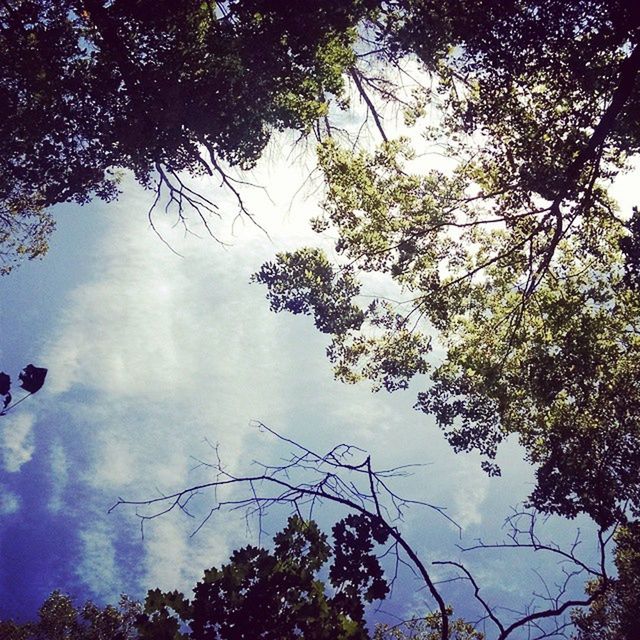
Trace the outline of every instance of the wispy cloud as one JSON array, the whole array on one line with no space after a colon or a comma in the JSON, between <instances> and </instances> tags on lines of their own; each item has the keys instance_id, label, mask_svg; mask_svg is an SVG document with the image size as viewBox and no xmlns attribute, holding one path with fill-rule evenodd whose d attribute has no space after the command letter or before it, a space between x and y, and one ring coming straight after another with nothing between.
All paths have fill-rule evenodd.
<instances>
[{"instance_id":1,"label":"wispy cloud","mask_svg":"<svg viewBox=\"0 0 640 640\"><path fill-rule=\"evenodd\" d=\"M114 544L114 531L103 523L95 524L87 526L79 532L80 550L80 561L77 567L77 575L95 595L113 602L117 601L119 595L122 589L122 578Z\"/></svg>"},{"instance_id":2,"label":"wispy cloud","mask_svg":"<svg viewBox=\"0 0 640 640\"><path fill-rule=\"evenodd\" d=\"M52 487L48 505L49 510L53 513L58 513L64 509L64 493L69 481L69 463L65 448L60 439L56 438L52 444L49 453L50 474L52 481Z\"/></svg>"},{"instance_id":3,"label":"wispy cloud","mask_svg":"<svg viewBox=\"0 0 640 640\"><path fill-rule=\"evenodd\" d=\"M19 511L21 505L19 496L1 485L0 486L0 515L8 515L13 514Z\"/></svg>"},{"instance_id":4,"label":"wispy cloud","mask_svg":"<svg viewBox=\"0 0 640 640\"><path fill-rule=\"evenodd\" d=\"M279 329L279 319L268 311L261 288L248 286L249 276L273 250L263 240L248 240L245 251L224 251L212 242L191 242L181 259L168 251L137 217L123 211L105 236L100 252L101 270L71 294L41 358L51 370L48 390L59 407L59 421L69 421L62 447L77 449L81 437L83 450L72 476L78 490L102 497L102 513L121 495L132 498L156 497L207 477L208 467L200 467L197 458L214 456L205 441L221 443L225 462L236 468L248 465L254 454L247 449L248 422L257 417L276 424L284 422L289 401L291 380L302 363L290 362L299 338ZM163 518L150 523L143 547L141 586L185 587L199 577L204 567L224 560L238 537L238 528L214 520L193 539L189 537L198 523L183 517L179 522ZM79 576L93 569L106 574L105 586L114 582L119 559L107 543L108 532L100 516L93 527L85 523L81 534L84 559ZM71 472L65 452L52 448L51 467L56 484L50 504L60 511L64 487ZM177 250L185 241L167 226L158 225ZM137 538L139 529L133 525L124 537ZM201 512L205 515L207 503L203 501ZM90 588L100 589L99 580Z\"/></svg>"},{"instance_id":5,"label":"wispy cloud","mask_svg":"<svg viewBox=\"0 0 640 640\"><path fill-rule=\"evenodd\" d=\"M454 492L454 499L452 507L452 518L464 529L474 525L479 525L483 522L484 503L489 491L489 477L481 470L478 459L467 460L467 465L460 465L452 475L451 482L456 488Z\"/></svg>"},{"instance_id":6,"label":"wispy cloud","mask_svg":"<svg viewBox=\"0 0 640 640\"><path fill-rule=\"evenodd\" d=\"M10 472L18 472L24 464L31 460L34 450L33 437L32 430L36 419L34 414L26 412L11 413L2 418L1 431L1 436L2 462L4 470Z\"/></svg>"}]
</instances>

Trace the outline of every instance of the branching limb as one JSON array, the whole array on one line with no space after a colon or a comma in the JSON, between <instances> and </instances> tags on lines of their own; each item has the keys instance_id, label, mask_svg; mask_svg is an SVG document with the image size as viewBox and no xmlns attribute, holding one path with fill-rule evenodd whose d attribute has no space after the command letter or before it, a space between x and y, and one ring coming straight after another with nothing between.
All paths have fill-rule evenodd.
<instances>
[{"instance_id":1,"label":"branching limb","mask_svg":"<svg viewBox=\"0 0 640 640\"><path fill-rule=\"evenodd\" d=\"M549 618L554 618L559 616L569 609L575 607L585 607L590 605L600 593L598 590L594 595L585 600L567 600L557 607L535 612L525 616L515 622L508 627L498 636L497 640L504 640L516 630L537 621ZM548 637L546 634L541 637Z\"/></svg>"},{"instance_id":2,"label":"branching limb","mask_svg":"<svg viewBox=\"0 0 640 640\"><path fill-rule=\"evenodd\" d=\"M353 80L358 92L365 103L369 112L372 116L376 126L384 142L388 142L388 137L385 132L384 128L382 124L382 119L376 107L373 103L364 86L362 81L360 72L353 66L349 71L350 75Z\"/></svg>"},{"instance_id":3,"label":"branching limb","mask_svg":"<svg viewBox=\"0 0 640 640\"><path fill-rule=\"evenodd\" d=\"M458 546L462 552L467 552L482 549L529 549L536 552L540 551L556 555L562 560L570 563L596 578L604 577L601 569L590 566L576 555L576 551L582 542L580 530L577 530L576 535L569 549L563 549L555 543L545 543L540 540L536 532L537 516L536 512L522 511L517 511L507 518L506 523L511 529L507 535L508 542L488 543L478 540L477 544L469 546ZM600 553L604 555L604 546L599 546ZM528 524L523 527L520 523L524 519Z\"/></svg>"},{"instance_id":4,"label":"branching limb","mask_svg":"<svg viewBox=\"0 0 640 640\"><path fill-rule=\"evenodd\" d=\"M122 506L135 506L142 530L146 522L178 509L193 519L194 513L189 504L195 496L213 492L213 502L193 532L194 536L219 511L243 511L246 519L257 518L262 533L262 519L271 507L287 506L300 515L305 511L310 518L318 504L332 503L365 517L383 529L389 538L389 544L379 556L395 555L394 582L400 565L407 566L419 579L437 608L440 640L449 640L451 614L440 591L441 585L451 581L435 582L424 562L396 525L408 503L427 507L451 521L442 508L423 502L400 497L389 486L390 478L407 476L413 465L376 471L370 456L360 448L346 444L339 444L323 454L301 445L260 422L255 425L294 451L277 466L255 462L260 472L250 475L235 475L222 465L217 445L211 445L215 454L215 462L209 463L198 461L199 465L213 470L214 479L176 492L145 500L131 500L119 498L110 511ZM546 621L557 618L554 628L556 637L569 625L559 617L572 607L587 606L607 588L607 582L600 571L590 567L576 556L576 550L580 543L579 534L568 550L541 542L535 531L535 513L516 512L506 520L513 530L509 534L511 542L494 545L479 544L469 548L525 548L549 552L572 564L573 570L563 570L565 580L556 585L557 592L553 594L544 581L545 591L533 600L546 602L548 607L535 611L532 605L524 611L514 611L518 619L509 625L501 621L490 604L480 593L480 586L469 570L462 563L451 561L437 561L432 564L456 567L462 574L453 579L465 579L473 586L475 598L486 613L481 620L491 620L498 630L497 640L504 640L519 630L537 631L539 640L553 636ZM585 572L600 579L600 587L586 599L567 599L569 581ZM245 487L245 494L228 493L230 489ZM603 548L607 541L601 532L599 539ZM521 522L524 517L528 526L523 527Z\"/></svg>"},{"instance_id":5,"label":"branching limb","mask_svg":"<svg viewBox=\"0 0 640 640\"><path fill-rule=\"evenodd\" d=\"M302 507L312 510L316 503L326 501L343 506L350 511L363 515L383 527L393 542L392 547L403 552L437 605L441 618L441 639L447 640L449 636L449 615L445 603L424 563L391 520L384 518L390 508L398 520L402 515L402 509L407 503L418 504L431 508L451 521L441 508L422 502L402 499L388 487L387 480L397 475L406 475L408 468L388 469L378 472L373 468L369 455L359 462L343 462L344 459L363 452L358 448L343 444L333 448L326 455L320 455L280 435L258 422L259 427L296 448L297 452L281 466L262 465L262 472L254 475L236 476L224 469L219 463L211 465L216 475L215 480L187 488L180 491L146 500L128 500L119 498L110 511L124 505L136 507L136 514L140 519L142 528L145 522L177 510L187 513L186 506L193 497L206 491L214 491L216 501L194 532L198 532L218 510L244 510L246 517L262 517L266 510L277 505L288 505L297 511ZM236 498L230 497L221 498L215 493L219 490L247 486L251 492L249 496ZM294 471L303 471L312 476L308 482L295 483L289 476ZM367 489L360 489L357 481L358 477L366 481ZM385 508L381 501L384 497L389 503Z\"/></svg>"},{"instance_id":6,"label":"branching limb","mask_svg":"<svg viewBox=\"0 0 640 640\"><path fill-rule=\"evenodd\" d=\"M239 209L237 217L246 217L270 239L270 236L264 227L258 223L255 217L248 208L237 186L243 184L254 187L257 186L248 182L233 177L227 172L218 159L215 150L211 144L204 140L201 140L202 145L206 148L209 156L209 161L215 172L219 177L221 181L221 185L229 190L237 202Z\"/></svg>"},{"instance_id":7,"label":"branching limb","mask_svg":"<svg viewBox=\"0 0 640 640\"><path fill-rule=\"evenodd\" d=\"M431 564L438 565L444 565L455 566L461 570L472 585L474 589L474 596L482 606L486 612L488 616L498 628L502 634L504 631L504 626L494 613L492 609L480 595L480 589L475 579L465 566L460 563L452 561L435 561Z\"/></svg>"}]
</instances>

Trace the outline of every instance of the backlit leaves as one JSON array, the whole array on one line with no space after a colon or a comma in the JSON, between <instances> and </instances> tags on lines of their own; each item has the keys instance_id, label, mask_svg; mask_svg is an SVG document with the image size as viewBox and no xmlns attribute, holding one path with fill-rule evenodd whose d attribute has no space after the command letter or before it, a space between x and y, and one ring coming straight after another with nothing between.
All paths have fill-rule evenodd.
<instances>
[{"instance_id":1,"label":"backlit leaves","mask_svg":"<svg viewBox=\"0 0 640 640\"><path fill-rule=\"evenodd\" d=\"M328 593L318 574L332 555L331 547L315 523L293 515L284 530L275 536L273 552L251 546L234 551L227 565L205 571L204 578L194 587L194 596L190 602L179 592L163 593L158 590L150 591L145 604L145 611L138 623L142 638L192 638L196 640L236 640L254 638L281 640L299 638L314 640L367 639L363 603L384 598L388 590L376 557L371 553L374 543L382 543L387 539L384 531L364 516L350 516L334 526L335 560L329 572L335 594Z\"/></svg>"}]
</instances>

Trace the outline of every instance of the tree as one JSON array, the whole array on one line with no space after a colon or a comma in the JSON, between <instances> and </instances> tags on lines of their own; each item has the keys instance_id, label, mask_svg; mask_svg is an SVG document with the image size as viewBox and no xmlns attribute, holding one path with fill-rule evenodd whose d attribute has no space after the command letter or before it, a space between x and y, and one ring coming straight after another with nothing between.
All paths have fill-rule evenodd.
<instances>
[{"instance_id":1,"label":"tree","mask_svg":"<svg viewBox=\"0 0 640 640\"><path fill-rule=\"evenodd\" d=\"M140 612L140 605L126 596L122 596L118 606L107 605L103 609L88 600L82 607L76 607L70 596L54 591L44 602L39 611L38 621L20 624L10 621L0 621L0 636L5 640L133 640L137 635L134 624Z\"/></svg>"},{"instance_id":2,"label":"tree","mask_svg":"<svg viewBox=\"0 0 640 640\"><path fill-rule=\"evenodd\" d=\"M296 638L330 640L370 638L364 618L365 604L384 599L390 589L373 548L386 543L385 525L363 514L351 514L333 526L333 546L313 521L306 521L297 515L290 517L286 527L273 538L273 551L250 546L234 551L227 566L206 570L202 579L193 589L194 597L188 600L180 591L162 592L159 588L148 591L144 607L123 595L117 608L108 604L103 610L91 602L77 609L69 596L54 591L41 606L38 621L21 624L0 621L0 633L3 640L199 640L258 638L284 640ZM386 625L376 625L374 640L409 638L433 640L439 637L442 620L438 614L430 614L423 620L410 621L405 626L410 635ZM484 636L463 620L455 620L451 626L451 640L483 640ZM328 585L319 577L332 554L335 558L328 572Z\"/></svg>"},{"instance_id":3,"label":"tree","mask_svg":"<svg viewBox=\"0 0 640 640\"><path fill-rule=\"evenodd\" d=\"M456 451L479 450L490 475L500 473L494 459L501 440L516 434L538 474L529 503L546 513L591 515L603 533L619 525L632 527L640 512L640 421L638 316L639 216L620 217L607 191L611 181L638 152L640 137L640 9L625 0L482 0L472 3L437 0L336 3L310 2L304 9L266 2L190 3L68 2L4 2L2 8L4 100L9 104L2 190L6 211L18 216L64 201L116 197L118 169L131 170L141 182L166 191L182 217L183 206L192 205L204 218L216 205L187 187L179 171L217 175L240 198L226 166L250 166L262 152L271 131L286 127L315 133L320 142L318 160L326 183L325 214L313 224L337 237L335 261L312 248L281 255L260 270L255 279L267 285L272 308L314 315L317 327L333 337L328 351L340 379L350 382L367 377L379 388L402 389L419 373L431 376L415 406L434 416ZM383 142L377 149L351 143L330 118L329 95L343 99L347 76ZM417 170L409 142L391 139L383 116L395 106L404 108L409 122L456 165L450 170ZM371 272L386 274L405 292L403 303L380 299L366 306L358 298L361 276ZM286 496L332 498L362 514L362 502L323 484L301 487L277 479ZM449 636L447 608L424 567L389 524L388 534L413 560L437 606L443 639ZM406 59L413 56L421 63L422 77L411 98L385 74L391 67L407 78ZM495 620L490 606L486 612L503 637L539 618L521 618L518 628ZM606 590L605 572L600 568L598 585L582 604L593 604ZM447 349L444 363L432 363L432 337ZM368 512L380 518L375 486L368 492ZM567 602L547 609L548 618L567 611ZM184 491L168 498L181 506ZM276 482L268 473L254 480ZM425 126L423 115L435 114Z\"/></svg>"},{"instance_id":4,"label":"tree","mask_svg":"<svg viewBox=\"0 0 640 640\"><path fill-rule=\"evenodd\" d=\"M216 176L237 196L241 210L248 214L228 166L249 167L259 158L273 131L291 128L305 134L315 130L317 137L341 131L331 117L330 103L347 106L346 76L362 97L384 139L388 138L371 94L407 105L380 72L381 65L397 65L408 56L418 56L427 72L439 78L436 93L423 91L409 111L414 119L427 102L440 107L444 117L439 126L452 152L450 133L481 131L490 138L476 164L494 175L486 181L496 190L511 189L515 179L528 191L561 197L571 192L586 166L637 150L636 93L634 79L640 54L633 48L639 10L627 1L582 0L564 4L549 0L531 0L521 4L491 0L471 4L441 0L358 0L336 3L312 0L296 6L262 0L214 2L191 0L184 3L112 0L7 0L0 5L2 144L0 203L3 272L21 256L36 257L46 250L46 238L54 226L47 210L56 203L116 198L122 170L132 171L139 182L167 195L184 223L184 208L191 205L204 220L217 210L215 203L186 185L183 174ZM600 146L608 136L617 149L600 155ZM600 123L602 101L615 96Z\"/></svg>"},{"instance_id":5,"label":"tree","mask_svg":"<svg viewBox=\"0 0 640 640\"><path fill-rule=\"evenodd\" d=\"M256 273L255 280L266 285L272 309L313 315L317 328L333 337L328 350L337 378L351 383L364 378L389 391L407 387L412 376L427 373L430 378L415 407L433 416L456 451L477 450L485 456L483 466L492 476L500 473L494 460L499 442L516 433L538 475L529 503L544 512L572 517L584 511L605 529L640 513L640 395L639 380L638 215L619 217L606 188L638 150L640 127L640 13L632 2L520 2L459 3L430 1L397 3L377 20L384 58L394 63L410 52L419 58L433 85L419 90L410 114L412 121L429 109L439 114L422 132L456 164L451 171L415 171L414 152L406 140L391 140L382 129L383 144L376 149L352 149L329 137L319 147L319 162L326 184L323 216L314 222L315 230L337 236L335 260L309 248L279 256ZM378 299L365 306L358 298L362 276L372 272L389 276L403 293L400 302ZM366 104L380 124L382 111L395 97L388 90ZM446 350L445 362L434 366L430 356L434 335ZM367 84L374 98L377 83Z\"/></svg>"},{"instance_id":6,"label":"tree","mask_svg":"<svg viewBox=\"0 0 640 640\"><path fill-rule=\"evenodd\" d=\"M600 593L587 611L574 612L574 620L577 630L574 640L633 640L638 637L637 608L640 597L640 524L636 522L617 531L617 546L615 554L615 563L618 573L617 578L606 581L602 578L589 584L588 589L591 593L600 589Z\"/></svg>"},{"instance_id":7,"label":"tree","mask_svg":"<svg viewBox=\"0 0 640 640\"><path fill-rule=\"evenodd\" d=\"M354 61L355 26L374 2L366 0L339 3L310 2L303 13L296 6L262 0L224 2L124 0L8 0L0 4L0 106L3 116L0 126L0 219L3 227L0 256L6 272L20 255L38 256L46 249L46 236L53 227L47 211L53 205L64 202L85 203L96 197L109 201L116 197L122 171L131 171L142 185L156 188L157 201L166 192L182 221L185 207L192 206L207 225L207 215L217 211L214 202L185 185L184 174L217 176L237 197L241 209L246 211L228 166L250 167L258 159L273 130L292 128L305 132L327 113L327 95L341 95L343 85L342 71Z\"/></svg>"},{"instance_id":8,"label":"tree","mask_svg":"<svg viewBox=\"0 0 640 640\"><path fill-rule=\"evenodd\" d=\"M432 385L418 396L418 408L434 415L456 450L480 450L488 473L500 473L493 460L500 440L517 433L540 478L530 503L543 510L572 516L583 510L605 526L624 518L624 504L634 513L639 504L637 407L637 299L634 275L638 262L634 227L618 217L606 187L639 146L640 9L624 0L450 2L445 0L341 3L309 2L305 9L261 0L222 3L77 0L58 2L14 0L0 6L2 97L4 107L0 210L10 229L56 203L116 197L118 170L131 170L141 183L166 194L184 222L184 207L192 206L206 223L216 204L184 183L184 173L217 175L245 207L227 166L249 167L258 159L272 131L285 128L314 133L322 142L318 158L327 186L325 217L315 223L318 230L331 226L340 237L335 247L344 259L335 268L313 250L281 258L256 276L271 288L273 308L315 313L318 326L335 337L329 351L339 377L350 382L364 376L389 390L405 387L412 376L427 372L433 330L448 349L448 360L431 373ZM451 172L410 173L408 145L388 138L383 121L384 104L401 105L416 126L428 108L438 115L424 133L458 164ZM376 152L341 147L329 106L330 97L345 104L345 75L362 99L385 144ZM379 300L364 310L348 300L358 292L357 271L389 274L410 296L399 308ZM408 56L416 56L432 86L417 87L412 103L385 76L384 68L400 68ZM35 253L8 232L9 251ZM43 234L35 243L41 253Z\"/></svg>"},{"instance_id":9,"label":"tree","mask_svg":"<svg viewBox=\"0 0 640 640\"><path fill-rule=\"evenodd\" d=\"M379 624L376 627L373 640L440 640L440 617L436 614L432 614L423 619L410 620L399 625ZM484 640L485 636L468 623L460 619L452 621L450 636L451 640Z\"/></svg>"},{"instance_id":10,"label":"tree","mask_svg":"<svg viewBox=\"0 0 640 640\"><path fill-rule=\"evenodd\" d=\"M295 514L284 533L275 537L276 549L272 554L251 547L235 553L228 566L205 573L205 579L195 587L195 599L189 603L182 594L150 592L142 632L150 638L173 638L187 623L193 638L239 638L251 633L270 639L272 632L294 638L306 623L312 624L304 635L339 630L331 620L362 621L362 602L383 598L398 576L399 567L407 566L417 581L422 611L404 627L379 626L377 640L397 637L398 633L427 640L480 640L485 636L505 640L525 633L533 637L564 637L571 624L570 611L595 604L611 583L605 562L612 536L595 535L598 559L581 557L579 536L567 549L539 534L537 513L528 510L516 512L507 520L508 540L489 545L481 541L463 553L481 553L489 549L532 551L558 561L563 579L544 596L534 594L533 600L520 605L498 603L487 599L472 572L462 562L447 560L427 561L407 538L401 523L408 509L425 508L455 525L442 508L423 501L401 497L392 487L392 479L408 475L414 464L392 469L376 470L369 455L353 445L340 444L321 455L259 423L258 427L289 448L290 454L275 465L257 463L262 469L252 476L234 475L223 466L218 456L210 466L215 480L156 497L133 500L119 498L111 510L124 506L134 507L142 527L172 511L183 512L191 519L197 511L192 500L207 493L212 498L194 532L198 532L217 512L244 510L247 518L255 517L260 523L269 510L283 506ZM348 515L333 528L335 561L328 574L334 596L312 588L306 577L300 583L300 567L320 558L325 539L314 526L309 532L300 515L306 512L309 519L325 503L345 509ZM447 585L460 581L467 584L478 614L471 622L454 616L454 610L447 602ZM586 576L592 579L585 597L572 598L573 580ZM444 580L434 579L434 565L450 572ZM306 615L317 606L326 613L325 598L330 616ZM299 608L298 596L305 602L313 593L312 608ZM391 578L387 581L382 571L386 557ZM342 627L359 635L362 628ZM259 611L259 620L254 623L253 610ZM309 549L310 555L301 554L300 549ZM291 581L299 586L291 592ZM281 605L278 616L271 615ZM636 611L632 605L626 615Z\"/></svg>"},{"instance_id":11,"label":"tree","mask_svg":"<svg viewBox=\"0 0 640 640\"><path fill-rule=\"evenodd\" d=\"M366 631L363 602L384 598L388 589L376 557L370 554L374 542L383 543L386 538L382 530L365 517L352 515L333 526L335 561L328 572L334 594L329 596L318 574L332 554L327 538L313 521L304 521L298 516L291 516L284 530L275 536L273 552L250 546L235 551L227 565L205 571L203 580L194 587L194 596L190 601L180 592L163 593L158 589L150 591L146 600L144 614L137 620L140 637L156 640L180 638L237 640L250 638L281 639L303 638L328 640L353 638L363 640L369 637Z\"/></svg>"}]
</instances>

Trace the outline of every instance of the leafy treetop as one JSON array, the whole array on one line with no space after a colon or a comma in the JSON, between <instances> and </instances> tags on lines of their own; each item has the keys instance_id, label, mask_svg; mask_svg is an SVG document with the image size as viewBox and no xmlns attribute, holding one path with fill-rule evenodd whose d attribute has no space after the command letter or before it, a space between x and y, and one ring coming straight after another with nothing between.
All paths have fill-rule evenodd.
<instances>
[{"instance_id":1,"label":"leafy treetop","mask_svg":"<svg viewBox=\"0 0 640 640\"><path fill-rule=\"evenodd\" d=\"M369 638L364 621L364 603L384 598L388 591L378 560L371 552L375 543L383 543L388 535L366 516L351 515L334 526L334 562L329 571L329 580L334 590L330 596L317 576L332 554L326 535L322 534L315 523L293 515L284 530L275 536L273 552L250 546L235 551L227 565L205 571L203 579L194 589L194 597L189 601L181 592L164 593L157 589L149 592L138 626L141 638L151 640L174 640L178 638L239 640L253 638L280 640L298 638L314 640L364 639Z\"/></svg>"},{"instance_id":2,"label":"leafy treetop","mask_svg":"<svg viewBox=\"0 0 640 640\"><path fill-rule=\"evenodd\" d=\"M118 606L107 605L103 609L88 600L82 607L76 607L70 597L55 590L44 602L40 608L37 621L20 624L10 621L0 621L0 637L4 640L132 640L138 636L135 626L136 620L141 611L140 604L123 595Z\"/></svg>"},{"instance_id":3,"label":"leafy treetop","mask_svg":"<svg viewBox=\"0 0 640 640\"><path fill-rule=\"evenodd\" d=\"M215 212L215 205L186 186L178 173L217 175L235 192L224 166L250 167L257 161L273 130L291 128L306 132L327 113L328 95L342 95L344 70L355 61L356 25L375 3L371 0L354 0L339 3L307 2L303 12L298 5L261 0L217 2L154 0L10 0L0 3L0 93L2 152L0 156L0 255L6 272L20 255L34 257L43 253L52 224L46 209L60 202L87 203L91 198L115 199L122 170L130 170L143 185L167 189L179 210L191 203L200 213Z\"/></svg>"},{"instance_id":4,"label":"leafy treetop","mask_svg":"<svg viewBox=\"0 0 640 640\"><path fill-rule=\"evenodd\" d=\"M326 184L323 216L314 222L316 231L337 234L335 261L310 248L278 256L254 276L267 286L272 308L314 315L317 327L333 336L328 352L338 378L348 382L369 378L376 388L405 389L414 375L429 373L430 383L418 394L417 408L434 416L456 451L480 450L488 473L500 474L494 460L500 441L515 433L537 471L538 482L529 500L535 508L571 517L585 511L604 528L640 512L640 412L637 259L638 214L621 218L606 189L640 145L640 11L627 2L480 2L467 5L434 1L397 3L377 20L387 46L381 55L392 62L411 52L418 56L433 84L418 91L410 116L417 128L427 108L439 115L421 131L455 163L451 171L415 169L417 162L408 141L387 138L377 150L353 149L330 137L319 146L319 162ZM401 302L379 299L366 306L358 300L360 273L385 273L405 292ZM435 367L431 355L433 334L446 351L446 359ZM388 90L377 104L394 100Z\"/></svg>"}]
</instances>

